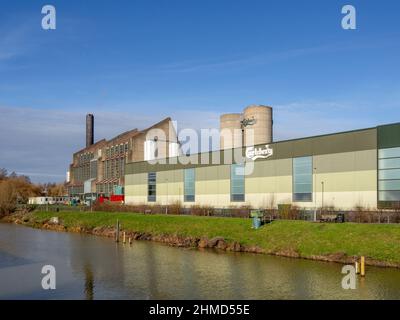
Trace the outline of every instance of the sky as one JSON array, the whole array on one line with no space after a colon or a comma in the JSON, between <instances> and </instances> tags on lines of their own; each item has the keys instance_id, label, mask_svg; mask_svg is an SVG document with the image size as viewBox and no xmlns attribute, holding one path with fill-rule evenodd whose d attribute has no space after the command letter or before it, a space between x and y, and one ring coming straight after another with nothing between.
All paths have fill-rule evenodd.
<instances>
[{"instance_id":1,"label":"sky","mask_svg":"<svg viewBox=\"0 0 400 320\"><path fill-rule=\"evenodd\" d=\"M170 116L178 122L178 128L218 128L221 113L241 112L249 104L271 105L274 109L274 141L369 127L400 121L400 2L385 0L342 1L246 0L208 0L52 1L22 1L0 0L0 167L30 176L34 182L63 181L74 151L81 149L85 143L85 113L95 114L95 139L110 138L124 131L136 128L142 129ZM41 24L43 16L41 12L43 4L52 4L56 9L56 30L43 30ZM348 4L356 8L356 30L344 30L341 25L343 6Z\"/></svg>"}]
</instances>

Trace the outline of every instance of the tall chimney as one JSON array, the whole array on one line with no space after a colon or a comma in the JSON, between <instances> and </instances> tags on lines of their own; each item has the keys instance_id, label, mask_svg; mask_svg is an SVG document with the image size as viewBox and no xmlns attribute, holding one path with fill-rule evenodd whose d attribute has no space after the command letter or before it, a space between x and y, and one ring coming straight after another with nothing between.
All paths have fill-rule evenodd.
<instances>
[{"instance_id":1,"label":"tall chimney","mask_svg":"<svg viewBox=\"0 0 400 320\"><path fill-rule=\"evenodd\" d=\"M86 117L86 147L93 145L94 141L94 118L93 114L87 114Z\"/></svg>"}]
</instances>

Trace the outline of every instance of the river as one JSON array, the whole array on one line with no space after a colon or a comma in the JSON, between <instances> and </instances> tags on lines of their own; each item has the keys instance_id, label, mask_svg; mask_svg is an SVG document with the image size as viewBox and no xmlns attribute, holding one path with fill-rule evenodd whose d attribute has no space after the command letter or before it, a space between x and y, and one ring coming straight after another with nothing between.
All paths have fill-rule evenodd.
<instances>
[{"instance_id":1,"label":"river","mask_svg":"<svg viewBox=\"0 0 400 320\"><path fill-rule=\"evenodd\" d=\"M342 277L340 264L311 261L245 253L231 253L206 250L176 248L156 243L144 241L136 241L131 245L117 244L111 239L88 235L38 230L16 225L0 223L0 299L400 299L400 270L387 268L367 267L366 278L357 277L356 289L344 290L341 285ZM56 290L43 290L41 284L43 275L41 271L44 265L53 265L56 271Z\"/></svg>"}]
</instances>

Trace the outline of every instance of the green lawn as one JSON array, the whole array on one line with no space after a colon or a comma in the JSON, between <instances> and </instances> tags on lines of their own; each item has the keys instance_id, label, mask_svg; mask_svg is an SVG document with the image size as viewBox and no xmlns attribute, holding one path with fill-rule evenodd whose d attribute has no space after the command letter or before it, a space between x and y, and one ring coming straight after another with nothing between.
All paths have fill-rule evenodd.
<instances>
[{"instance_id":1,"label":"green lawn","mask_svg":"<svg viewBox=\"0 0 400 320\"><path fill-rule=\"evenodd\" d=\"M186 216L158 215L146 215L130 213L84 212L34 212L33 216L35 221L42 222L53 216L58 216L66 227L74 227L79 226L89 228L109 226L115 226L117 219L121 222L122 228L126 230L141 232L146 232L156 235L173 235L197 237L206 237L210 239L217 236L223 237L227 241L236 241L244 245L257 245L268 252L289 251L295 251L305 258L315 255L325 255L343 253L349 256L364 256L382 261L400 264L400 225L390 224L362 224L352 223L336 224L314 223L302 221L277 221L266 225L257 230L251 229L251 219Z\"/></svg>"}]
</instances>

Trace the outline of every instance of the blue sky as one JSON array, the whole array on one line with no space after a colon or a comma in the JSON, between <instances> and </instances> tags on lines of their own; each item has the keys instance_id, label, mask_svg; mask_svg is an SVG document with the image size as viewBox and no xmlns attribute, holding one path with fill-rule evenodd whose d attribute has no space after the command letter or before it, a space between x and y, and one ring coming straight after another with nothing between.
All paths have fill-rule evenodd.
<instances>
[{"instance_id":1,"label":"blue sky","mask_svg":"<svg viewBox=\"0 0 400 320\"><path fill-rule=\"evenodd\" d=\"M281 1L224 0L116 1L20 1L0 0L0 149L0 167L30 175L34 181L62 181L73 151L84 145L84 114L94 112L96 119L96 138L107 138L134 127L143 128L169 115L177 120L179 127L205 128L218 126L218 115L228 112L239 112L248 104L266 104L274 107L275 140L285 139L366 127L400 121L400 79L399 74L400 40L400 3L396 1ZM57 30L46 31L41 29L41 9L44 4L53 4L57 11ZM341 7L346 4L353 4L357 11L357 30L341 29Z\"/></svg>"}]
</instances>

